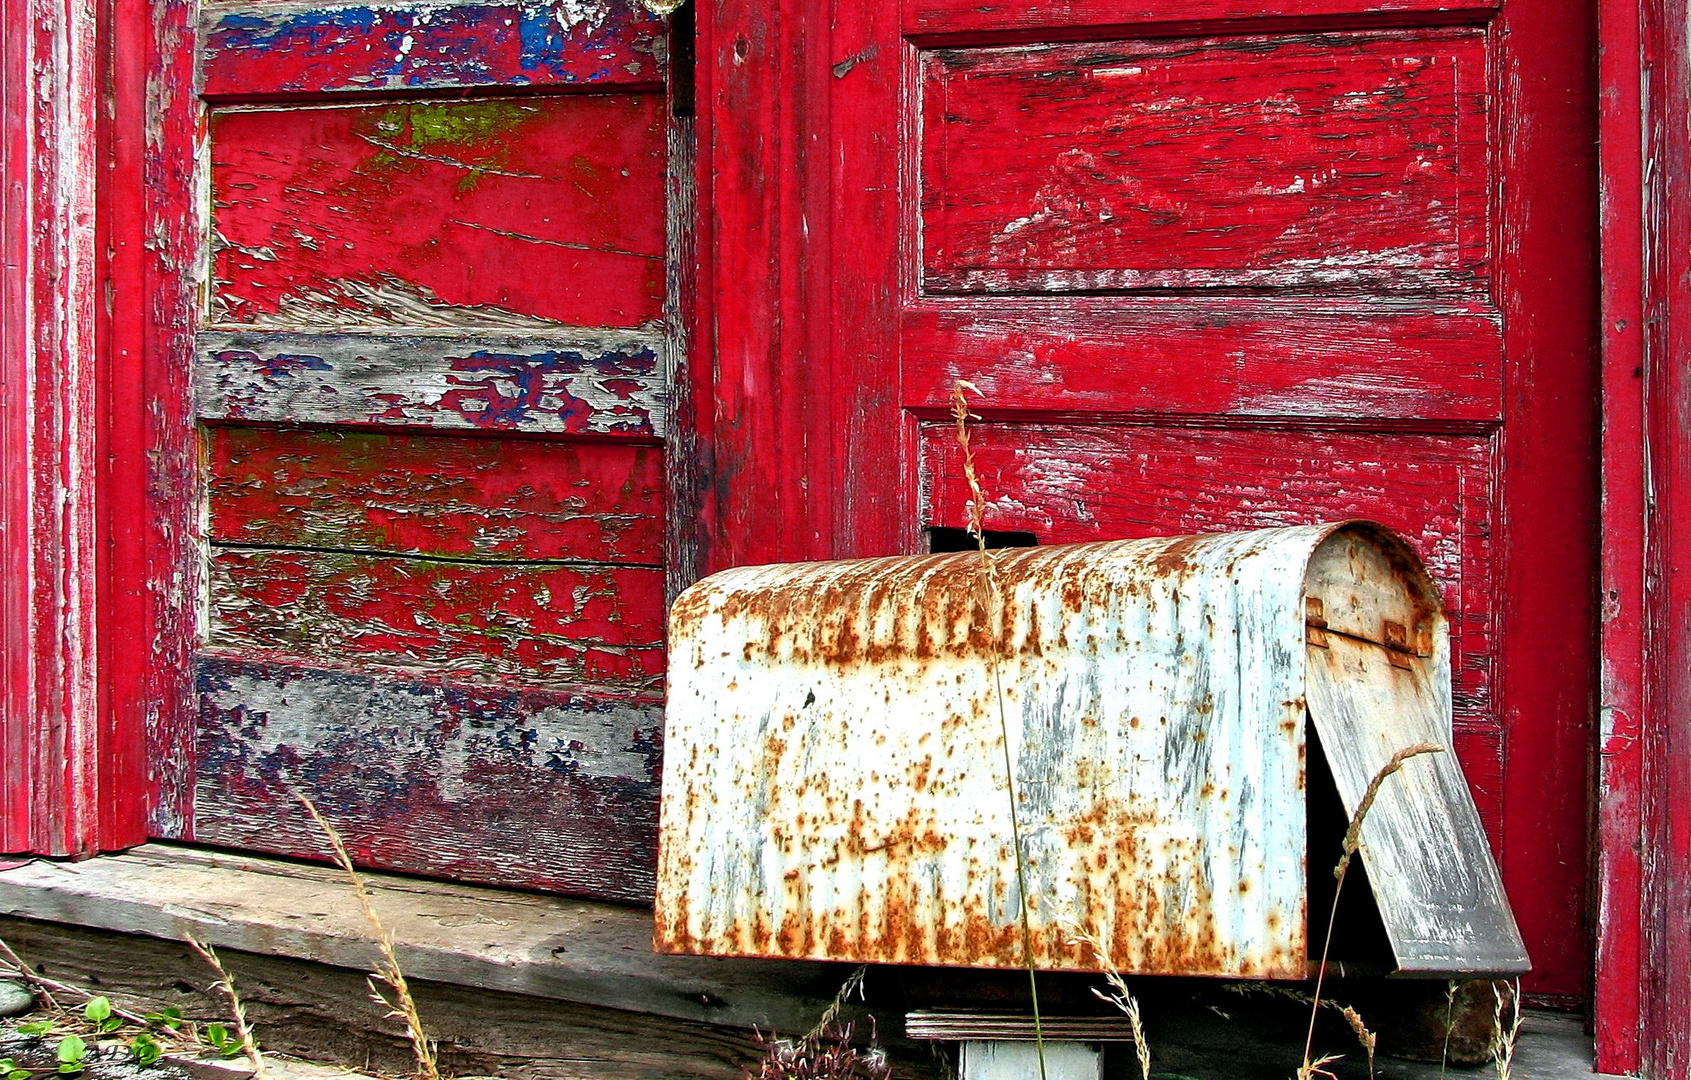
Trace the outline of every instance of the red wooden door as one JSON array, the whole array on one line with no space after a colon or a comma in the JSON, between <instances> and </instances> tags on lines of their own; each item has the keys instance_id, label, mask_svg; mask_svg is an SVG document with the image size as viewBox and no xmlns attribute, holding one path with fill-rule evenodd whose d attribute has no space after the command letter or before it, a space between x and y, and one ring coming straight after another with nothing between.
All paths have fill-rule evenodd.
<instances>
[{"instance_id":1,"label":"red wooden door","mask_svg":"<svg viewBox=\"0 0 1691 1080\"><path fill-rule=\"evenodd\" d=\"M325 850L288 788L310 794L368 866L638 900L650 891L662 664L665 387L665 121L662 23L633 2L525 4L469 0L452 4L212 5L201 28L201 83L209 112L209 296L193 359L196 410L203 425L208 542L206 638L196 660L198 719L160 831L196 841L297 855Z\"/></svg>"},{"instance_id":2,"label":"red wooden door","mask_svg":"<svg viewBox=\"0 0 1691 1080\"><path fill-rule=\"evenodd\" d=\"M772 5L718 4L706 22L706 267L702 319L719 377L697 387L715 480L705 499L710 565L920 549L924 526L964 526L968 495L945 409L954 379L974 382L987 528L1030 532L1046 543L1371 516L1416 536L1456 615L1456 744L1497 850L1536 969L1528 988L1556 1000L1577 1000L1587 984L1585 805L1593 662L1595 358L1589 11L1582 3L1433 4L1324 0L1271 13L1235 1L1009 4L973 0L879 0L839 5L794 1Z\"/></svg>"}]
</instances>

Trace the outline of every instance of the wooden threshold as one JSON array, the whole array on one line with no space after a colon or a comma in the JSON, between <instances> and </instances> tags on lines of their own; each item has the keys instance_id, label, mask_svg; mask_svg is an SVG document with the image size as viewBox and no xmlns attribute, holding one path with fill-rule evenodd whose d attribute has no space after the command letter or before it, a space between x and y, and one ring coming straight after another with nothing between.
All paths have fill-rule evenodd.
<instances>
[{"instance_id":1,"label":"wooden threshold","mask_svg":"<svg viewBox=\"0 0 1691 1080\"><path fill-rule=\"evenodd\" d=\"M851 970L850 965L660 955L653 953L651 912L645 909L375 873L363 874L406 973L413 978L715 1024L788 1032L809 1030ZM179 941L191 935L214 946L368 971L373 963L371 936L344 875L329 867L157 843L77 862L36 860L0 871L0 914Z\"/></svg>"}]
</instances>

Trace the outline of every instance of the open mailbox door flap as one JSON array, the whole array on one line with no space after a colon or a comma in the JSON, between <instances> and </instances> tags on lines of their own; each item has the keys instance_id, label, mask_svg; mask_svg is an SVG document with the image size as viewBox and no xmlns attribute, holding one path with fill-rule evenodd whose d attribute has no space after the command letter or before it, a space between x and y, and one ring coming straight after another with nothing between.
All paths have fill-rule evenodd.
<instances>
[{"instance_id":1,"label":"open mailbox door flap","mask_svg":"<svg viewBox=\"0 0 1691 1080\"><path fill-rule=\"evenodd\" d=\"M1361 829L1361 852L1379 913L1402 975L1463 973L1501 975L1524 972L1531 967L1471 794L1451 747L1448 674L1439 672L1435 660L1344 633L1312 634L1308 652L1307 704L1347 814L1353 815L1374 775L1401 749L1424 741L1447 748L1447 752L1414 757L1383 783Z\"/></svg>"}]
</instances>

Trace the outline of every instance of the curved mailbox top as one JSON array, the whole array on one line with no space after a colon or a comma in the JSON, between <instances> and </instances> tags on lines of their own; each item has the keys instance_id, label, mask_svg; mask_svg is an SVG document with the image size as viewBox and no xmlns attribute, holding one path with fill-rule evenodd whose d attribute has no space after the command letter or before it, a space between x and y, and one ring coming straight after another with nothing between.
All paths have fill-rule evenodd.
<instances>
[{"instance_id":1,"label":"curved mailbox top","mask_svg":"<svg viewBox=\"0 0 1691 1080\"><path fill-rule=\"evenodd\" d=\"M1078 928L1102 941L1119 971L1295 978L1308 972L1312 921L1306 865L1306 716L1313 707L1340 797L1352 811L1373 772L1405 744L1449 739L1449 642L1437 591L1409 546L1383 526L1357 522L1251 532L992 551L987 587L977 552L744 568L719 573L684 592L673 608L655 940L665 950L714 954L999 967L1023 964L1011 804L1014 796L1036 963L1047 969L1097 969L1091 949L1072 943ZM1428 972L1520 970L1526 961L1465 785L1449 753L1412 759L1385 787L1363 830L1363 857L1398 969Z\"/></svg>"}]
</instances>

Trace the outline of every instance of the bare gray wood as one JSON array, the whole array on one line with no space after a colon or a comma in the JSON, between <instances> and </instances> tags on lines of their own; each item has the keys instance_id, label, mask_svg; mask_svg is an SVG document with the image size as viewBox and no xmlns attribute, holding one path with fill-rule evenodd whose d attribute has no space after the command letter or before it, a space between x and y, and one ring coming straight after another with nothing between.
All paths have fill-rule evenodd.
<instances>
[{"instance_id":1,"label":"bare gray wood","mask_svg":"<svg viewBox=\"0 0 1691 1080\"><path fill-rule=\"evenodd\" d=\"M1520 974L1531 967L1470 792L1451 747L1448 679L1436 690L1433 658L1397 656L1381 645L1334 633L1323 647L1308 647L1308 705L1347 814L1354 815L1372 779L1397 751L1424 741L1445 747L1445 752L1412 758L1384 782L1361 830L1361 856L1400 971L1408 973Z\"/></svg>"},{"instance_id":2,"label":"bare gray wood","mask_svg":"<svg viewBox=\"0 0 1691 1080\"><path fill-rule=\"evenodd\" d=\"M439 1043L441 1068L447 1076L501 1076L514 1080L672 1080L679 1077L740 1080L743 1068L755 1060L754 1034L749 1027L727 1027L418 979L411 981L426 1026ZM241 992L260 1044L272 1050L396 1076L410 1075L413 1067L401 1027L370 999L363 971L229 949L218 950ZM0 936L25 958L57 979L108 994L118 1006L143 1011L174 1004L192 1021L227 1021L227 1005L211 986L216 977L184 944L0 917Z\"/></svg>"},{"instance_id":3,"label":"bare gray wood","mask_svg":"<svg viewBox=\"0 0 1691 1080\"><path fill-rule=\"evenodd\" d=\"M405 970L417 978L653 1014L657 1016L787 1031L808 1030L851 970L840 965L746 961L654 955L651 948L652 924L650 910L377 874L365 874ZM330 868L153 844L76 864L37 861L0 872L0 914L107 929L178 941L191 933L214 945L368 971L374 959L369 933L342 874Z\"/></svg>"},{"instance_id":4,"label":"bare gray wood","mask_svg":"<svg viewBox=\"0 0 1691 1080\"><path fill-rule=\"evenodd\" d=\"M569 329L484 334L313 332L249 330L203 331L196 339L194 389L197 414L203 420L375 425L434 429L511 431L544 434L608 434L663 438L667 425L667 387L662 330L654 327L629 330Z\"/></svg>"}]
</instances>

